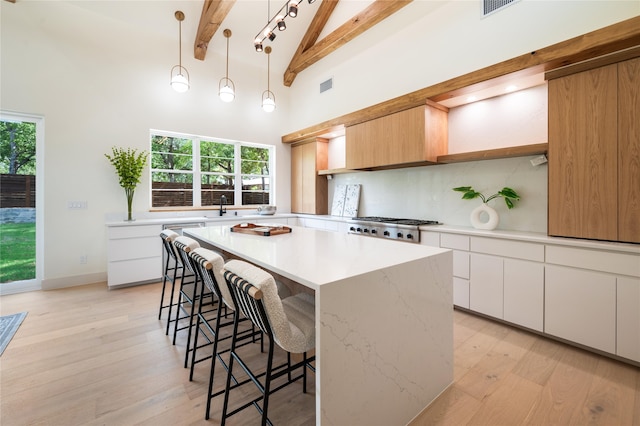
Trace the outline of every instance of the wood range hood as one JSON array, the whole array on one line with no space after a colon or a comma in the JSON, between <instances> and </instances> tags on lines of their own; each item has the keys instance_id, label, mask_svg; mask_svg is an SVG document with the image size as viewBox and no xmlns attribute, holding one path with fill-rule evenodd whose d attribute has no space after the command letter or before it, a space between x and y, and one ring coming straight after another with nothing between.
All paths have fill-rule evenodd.
<instances>
[{"instance_id":1,"label":"wood range hood","mask_svg":"<svg viewBox=\"0 0 640 426\"><path fill-rule=\"evenodd\" d=\"M425 104L429 101L442 102L495 86L538 75L542 76L546 72L630 48L640 45L640 16L638 16L570 39L493 65L368 107L282 136L282 143L288 144L310 140L319 137L327 137L331 134L345 134L343 128Z\"/></svg>"}]
</instances>

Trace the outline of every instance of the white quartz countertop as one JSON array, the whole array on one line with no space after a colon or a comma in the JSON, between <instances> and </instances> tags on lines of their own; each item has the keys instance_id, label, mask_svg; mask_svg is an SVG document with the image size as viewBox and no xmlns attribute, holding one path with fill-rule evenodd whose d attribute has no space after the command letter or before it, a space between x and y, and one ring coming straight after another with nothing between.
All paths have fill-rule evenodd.
<instances>
[{"instance_id":1,"label":"white quartz countertop","mask_svg":"<svg viewBox=\"0 0 640 426\"><path fill-rule=\"evenodd\" d=\"M269 236L255 235L231 232L229 226L209 226L202 228L185 229L184 233L240 257L311 288L315 289L319 286L354 277L363 274L446 252L450 250L420 245L359 236L345 233L340 233L300 227L292 227L292 233Z\"/></svg>"},{"instance_id":2,"label":"white quartz countertop","mask_svg":"<svg viewBox=\"0 0 640 426\"><path fill-rule=\"evenodd\" d=\"M482 237L497 238L554 245L601 250L615 251L640 254L640 244L601 241L572 238L553 237L542 233L500 230L481 230L470 227L443 225L420 226L421 231L459 234Z\"/></svg>"}]
</instances>

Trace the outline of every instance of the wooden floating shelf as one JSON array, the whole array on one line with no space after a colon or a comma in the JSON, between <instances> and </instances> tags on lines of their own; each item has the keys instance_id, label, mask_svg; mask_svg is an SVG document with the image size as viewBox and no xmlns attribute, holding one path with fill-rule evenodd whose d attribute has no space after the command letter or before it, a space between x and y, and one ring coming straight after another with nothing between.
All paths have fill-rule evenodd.
<instances>
[{"instance_id":1,"label":"wooden floating shelf","mask_svg":"<svg viewBox=\"0 0 640 426\"><path fill-rule=\"evenodd\" d=\"M317 175L328 175L339 174L350 173L361 172L364 170L358 170L342 168L337 168L335 169L319 170Z\"/></svg>"},{"instance_id":2,"label":"wooden floating shelf","mask_svg":"<svg viewBox=\"0 0 640 426\"><path fill-rule=\"evenodd\" d=\"M538 144L535 144L502 148L487 150L444 155L437 157L437 162L445 164L463 162L495 159L526 156L546 154L548 149L548 143L542 143Z\"/></svg>"}]
</instances>

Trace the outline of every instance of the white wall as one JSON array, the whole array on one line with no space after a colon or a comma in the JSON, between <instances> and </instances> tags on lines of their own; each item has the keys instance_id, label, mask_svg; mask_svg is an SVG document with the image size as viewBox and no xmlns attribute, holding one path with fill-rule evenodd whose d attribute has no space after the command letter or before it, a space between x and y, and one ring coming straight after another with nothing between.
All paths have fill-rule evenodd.
<instances>
[{"instance_id":1,"label":"white wall","mask_svg":"<svg viewBox=\"0 0 640 426\"><path fill-rule=\"evenodd\" d=\"M105 217L114 212L126 213L126 198L112 167L104 156L114 145L149 150L149 129L159 129L276 145L278 185L276 189L276 203L282 211L290 210L290 149L280 142L288 97L280 84L273 89L278 95L278 109L270 115L260 109L260 96L266 85L264 70L244 66L233 69L238 93L235 102L228 104L221 102L217 95L219 79L224 76L224 59L210 54L204 62L193 59L190 43L183 48L183 63L191 73L192 89L184 94L175 93L169 86L170 69L177 61L177 27L175 19L171 25L173 37L160 44L155 34L147 34L118 20L112 20L64 2L45 1L9 3L2 1L1 6L1 69L0 106L3 110L41 114L45 119L45 171L42 177L45 181L45 281L69 278L69 282L78 282L74 277L106 278L106 240ZM134 196L134 215L146 213L149 208L148 176L146 172ZM88 201L88 210L68 210L67 201ZM80 256L87 254L87 264L80 264Z\"/></svg>"},{"instance_id":2,"label":"white wall","mask_svg":"<svg viewBox=\"0 0 640 426\"><path fill-rule=\"evenodd\" d=\"M45 280L77 282L106 274L105 216L126 209L125 197L104 154L114 145L147 149L150 128L273 144L277 147L277 203L279 212L290 210L290 148L279 143L282 135L602 27L640 14L640 1L544 1L522 0L501 12L481 21L478 1L435 2L428 0L417 0L297 76L291 89L283 88L278 77L270 80L278 96L278 109L271 116L263 113L256 98L264 89L264 70L232 63L238 94L233 104L223 104L216 96L218 80L224 75L224 58L209 53L205 62L193 59L190 42L184 41L183 62L191 74L192 90L179 96L168 85L170 67L176 62L175 21L172 14L176 4L189 9L188 16L199 16L201 2L146 1L144 7L167 7L167 22L132 24L98 14L68 2L21 0L16 3L0 2L1 22L0 109L45 116ZM522 211L534 208L536 221L526 228L539 231L547 227L540 222L543 209L544 169L527 169L527 159L472 165L454 165L363 174L363 212L426 217L462 222L471 206L447 189L458 184L498 187L502 184L527 184L522 205L503 216L503 226L519 229ZM134 211L147 212L149 205L148 180L146 176L135 194ZM318 83L333 75L335 89L318 95ZM88 201L88 210L67 210L67 201ZM458 213L435 207L439 201L454 202ZM460 173L472 178L470 169L487 179L459 179ZM356 175L344 175L333 182L354 179ZM89 257L86 265L78 263L81 253ZM395 205L403 208L397 211L388 210ZM130 2L117 2L122 9ZM105 9L117 3L104 2Z\"/></svg>"},{"instance_id":3,"label":"white wall","mask_svg":"<svg viewBox=\"0 0 640 426\"><path fill-rule=\"evenodd\" d=\"M297 107L290 113L285 134L415 91L517 56L525 54L635 16L640 15L640 1L555 1L521 0L486 18L480 18L480 1L461 0L440 2L428 0L415 0L410 4L305 70L297 76L291 88L291 100ZM319 94L319 83L333 76L333 89Z\"/></svg>"}]
</instances>

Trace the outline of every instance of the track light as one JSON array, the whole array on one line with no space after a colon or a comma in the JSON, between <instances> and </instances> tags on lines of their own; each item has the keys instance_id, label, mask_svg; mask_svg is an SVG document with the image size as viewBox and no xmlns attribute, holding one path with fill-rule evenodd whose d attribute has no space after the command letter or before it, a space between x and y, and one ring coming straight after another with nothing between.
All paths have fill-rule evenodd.
<instances>
[{"instance_id":1,"label":"track light","mask_svg":"<svg viewBox=\"0 0 640 426\"><path fill-rule=\"evenodd\" d=\"M302 0L286 0L286 1L273 17L271 17L267 23L257 35L254 40L254 45L257 52L262 52L262 44L266 39L273 41L276 37L275 32L276 28L280 31L284 31L287 27L285 21L287 17L295 18L298 14L298 9ZM271 16L270 11L270 2L269 2L267 19ZM310 5L315 2L315 0L307 0Z\"/></svg>"},{"instance_id":2,"label":"track light","mask_svg":"<svg viewBox=\"0 0 640 426\"><path fill-rule=\"evenodd\" d=\"M297 16L298 12L298 5L294 2L290 2L288 8L288 15L294 18Z\"/></svg>"}]
</instances>

